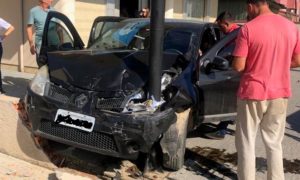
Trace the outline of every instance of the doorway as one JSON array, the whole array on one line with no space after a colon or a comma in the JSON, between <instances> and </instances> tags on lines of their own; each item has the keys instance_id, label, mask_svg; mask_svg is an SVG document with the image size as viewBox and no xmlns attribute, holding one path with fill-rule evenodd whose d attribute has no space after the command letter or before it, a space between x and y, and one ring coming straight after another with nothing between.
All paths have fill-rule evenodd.
<instances>
[{"instance_id":1,"label":"doorway","mask_svg":"<svg viewBox=\"0 0 300 180\"><path fill-rule=\"evenodd\" d=\"M139 6L139 0L120 0L120 15L121 17L125 17L134 18L138 16Z\"/></svg>"}]
</instances>

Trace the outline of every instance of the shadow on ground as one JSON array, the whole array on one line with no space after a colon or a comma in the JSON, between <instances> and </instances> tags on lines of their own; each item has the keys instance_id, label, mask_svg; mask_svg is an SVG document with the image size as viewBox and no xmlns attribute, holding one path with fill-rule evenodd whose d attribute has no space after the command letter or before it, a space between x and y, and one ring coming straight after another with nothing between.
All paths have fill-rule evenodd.
<instances>
[{"instance_id":1,"label":"shadow on ground","mask_svg":"<svg viewBox=\"0 0 300 180\"><path fill-rule=\"evenodd\" d=\"M234 170L237 163L237 154L235 153L231 154L227 153L223 150L212 148L204 147L206 148L198 147L194 147L196 148L188 149L186 151L186 160L185 165L187 169L187 170L192 171L199 175L203 176L209 179L216 179L216 180L220 179L220 180L225 178L223 177L226 177L232 179L237 179L237 176L235 170Z\"/></svg>"},{"instance_id":2,"label":"shadow on ground","mask_svg":"<svg viewBox=\"0 0 300 180\"><path fill-rule=\"evenodd\" d=\"M19 98L24 98L24 97L26 93L26 89L30 80L22 78L18 78L14 77L4 76L3 80L3 88L6 92L6 95L9 96Z\"/></svg>"},{"instance_id":3,"label":"shadow on ground","mask_svg":"<svg viewBox=\"0 0 300 180\"><path fill-rule=\"evenodd\" d=\"M223 149L218 149L207 147L197 147L186 150L186 160L185 165L188 171L192 171L199 175L203 176L209 179L213 179L220 180L226 177L230 179L237 179L236 168L237 170L237 153L228 153ZM283 161L284 165L284 169L285 173L300 174L300 159L289 160L285 159ZM267 159L260 157L256 157L256 168L258 172L265 173L267 170Z\"/></svg>"},{"instance_id":4,"label":"shadow on ground","mask_svg":"<svg viewBox=\"0 0 300 180\"><path fill-rule=\"evenodd\" d=\"M195 130L189 133L188 132L187 138L191 138L198 137L209 139L209 138L204 135L207 133L214 132L216 130L217 126L216 124L210 123L205 123L200 126ZM235 133L235 131L229 128L226 129L226 134L229 135L234 135Z\"/></svg>"},{"instance_id":5,"label":"shadow on ground","mask_svg":"<svg viewBox=\"0 0 300 180\"><path fill-rule=\"evenodd\" d=\"M292 114L287 117L287 122L290 126L290 128L286 128L296 132L296 134L298 133L299 135L300 131L300 123L299 119L300 115L300 111L298 111ZM291 138L295 139L295 140L300 142L300 137L289 133L287 132L286 131L285 135Z\"/></svg>"}]
</instances>

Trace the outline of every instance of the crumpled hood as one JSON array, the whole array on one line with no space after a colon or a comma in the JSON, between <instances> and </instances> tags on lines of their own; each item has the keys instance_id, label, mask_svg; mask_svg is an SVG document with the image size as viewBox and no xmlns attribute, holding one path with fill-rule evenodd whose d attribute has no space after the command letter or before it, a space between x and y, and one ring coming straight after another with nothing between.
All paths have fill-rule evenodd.
<instances>
[{"instance_id":1,"label":"crumpled hood","mask_svg":"<svg viewBox=\"0 0 300 180\"><path fill-rule=\"evenodd\" d=\"M122 51L115 51L95 52L87 50L83 51L53 52L48 54L48 63L51 82L61 85L68 88L70 85L84 89L94 91L106 91L135 90L144 86L148 79L148 55L147 51L128 51L130 50ZM165 58L163 65L163 69L169 69L175 62L178 55L168 54L164 56L171 56Z\"/></svg>"}]
</instances>

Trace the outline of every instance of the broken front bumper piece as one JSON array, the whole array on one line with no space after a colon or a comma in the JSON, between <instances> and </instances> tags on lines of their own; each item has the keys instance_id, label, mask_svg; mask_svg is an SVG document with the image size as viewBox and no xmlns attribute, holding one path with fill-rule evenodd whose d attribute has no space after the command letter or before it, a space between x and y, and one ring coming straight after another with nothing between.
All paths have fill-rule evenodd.
<instances>
[{"instance_id":1,"label":"broken front bumper piece","mask_svg":"<svg viewBox=\"0 0 300 180\"><path fill-rule=\"evenodd\" d=\"M85 112L86 107L82 109L77 109L50 99L35 94L29 89L26 98L26 106L28 114L33 126L33 133L42 137L61 143L105 155L129 159L134 159L138 157L139 152L149 153L153 145L170 126L172 124L176 121L176 116L173 109L168 109L162 112L149 113L138 113L126 114L114 112L97 110L92 102L88 103L89 109L88 113ZM58 124L54 122L55 117L58 109L62 109L95 117L95 123L92 132L88 132L78 129Z\"/></svg>"}]
</instances>

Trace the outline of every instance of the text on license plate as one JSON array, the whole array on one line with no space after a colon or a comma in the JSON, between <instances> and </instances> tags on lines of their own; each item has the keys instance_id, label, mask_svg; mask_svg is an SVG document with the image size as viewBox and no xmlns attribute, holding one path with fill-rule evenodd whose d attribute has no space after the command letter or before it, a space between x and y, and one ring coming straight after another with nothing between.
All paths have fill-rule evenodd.
<instances>
[{"instance_id":1,"label":"text on license plate","mask_svg":"<svg viewBox=\"0 0 300 180\"><path fill-rule=\"evenodd\" d=\"M95 118L90 116L84 115L79 113L71 112L66 110L60 109L58 109L55 119L55 123L58 124L74 128L89 132L92 132L95 122Z\"/></svg>"}]
</instances>

